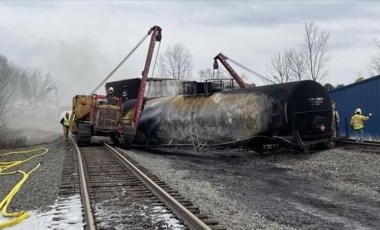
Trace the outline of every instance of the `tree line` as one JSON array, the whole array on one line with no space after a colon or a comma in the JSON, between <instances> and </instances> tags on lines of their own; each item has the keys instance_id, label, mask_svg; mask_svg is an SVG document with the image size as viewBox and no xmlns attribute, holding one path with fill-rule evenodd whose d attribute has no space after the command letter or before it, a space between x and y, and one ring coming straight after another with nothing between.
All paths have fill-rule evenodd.
<instances>
[{"instance_id":1,"label":"tree line","mask_svg":"<svg viewBox=\"0 0 380 230\"><path fill-rule=\"evenodd\" d=\"M0 139L3 139L6 130L9 122L9 118L17 115L14 110L17 109L21 110L31 117L35 114L38 108L39 102L46 98L50 92L56 89L53 77L50 73L45 72L38 68L30 68L20 67L9 61L7 57L0 54Z\"/></svg>"}]
</instances>

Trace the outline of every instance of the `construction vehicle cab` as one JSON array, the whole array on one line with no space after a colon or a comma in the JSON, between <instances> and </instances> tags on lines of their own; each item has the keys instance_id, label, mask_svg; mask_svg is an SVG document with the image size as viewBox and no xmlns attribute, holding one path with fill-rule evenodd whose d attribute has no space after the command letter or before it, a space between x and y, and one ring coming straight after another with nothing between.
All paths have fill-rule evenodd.
<instances>
[{"instance_id":1,"label":"construction vehicle cab","mask_svg":"<svg viewBox=\"0 0 380 230\"><path fill-rule=\"evenodd\" d=\"M107 99L105 95L100 95L95 94L91 95L76 95L73 99L73 106L72 110L73 112L70 119L70 130L76 137L77 144L90 144L92 136L109 136L115 138L119 136L120 128L119 129L121 118L121 100L117 97L113 98L114 103L111 104L107 103Z\"/></svg>"}]
</instances>

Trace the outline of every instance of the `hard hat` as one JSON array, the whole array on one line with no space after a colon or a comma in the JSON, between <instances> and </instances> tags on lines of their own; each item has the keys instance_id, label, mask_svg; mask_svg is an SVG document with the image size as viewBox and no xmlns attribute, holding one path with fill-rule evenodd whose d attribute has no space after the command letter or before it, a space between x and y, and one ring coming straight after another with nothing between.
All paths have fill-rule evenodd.
<instances>
[{"instance_id":1,"label":"hard hat","mask_svg":"<svg viewBox=\"0 0 380 230\"><path fill-rule=\"evenodd\" d=\"M112 86L111 88L110 86L109 91L112 91L113 93L114 90Z\"/></svg>"},{"instance_id":2,"label":"hard hat","mask_svg":"<svg viewBox=\"0 0 380 230\"><path fill-rule=\"evenodd\" d=\"M357 108L355 112L356 113L362 114L362 112L360 108Z\"/></svg>"}]
</instances>

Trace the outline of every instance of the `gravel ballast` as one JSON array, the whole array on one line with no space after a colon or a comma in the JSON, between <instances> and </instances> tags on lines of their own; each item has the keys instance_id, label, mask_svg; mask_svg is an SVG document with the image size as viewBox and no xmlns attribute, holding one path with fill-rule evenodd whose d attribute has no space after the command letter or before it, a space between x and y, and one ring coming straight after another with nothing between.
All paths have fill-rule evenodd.
<instances>
[{"instance_id":1,"label":"gravel ballast","mask_svg":"<svg viewBox=\"0 0 380 230\"><path fill-rule=\"evenodd\" d=\"M200 207L202 212L209 214L218 221L229 229L377 229L380 224L380 200L379 189L380 167L380 155L348 151L350 150L335 149L311 154L279 154L262 157L256 154L248 152L225 151L196 153L192 151L169 150L156 154L143 151L124 151L159 176L173 188Z\"/></svg>"},{"instance_id":2,"label":"gravel ballast","mask_svg":"<svg viewBox=\"0 0 380 230\"><path fill-rule=\"evenodd\" d=\"M49 209L49 206L54 204L55 199L57 199L58 190L61 178L62 164L63 163L64 151L70 151L70 144L67 142L63 142L59 133L50 133L48 138L40 135L41 139L37 140L33 138L28 138L28 143L37 144L32 146L25 147L14 149L1 150L0 154L9 152L35 149L40 148L47 148L48 152L44 155L33 159L4 172L20 170L28 172L40 163L42 164L35 171L30 174L28 178L16 194L12 200L12 202L8 208L8 212L17 211L23 211L38 210L45 211ZM1 183L0 196L1 200L5 197L16 184L22 179L22 175L19 173L12 175L4 175L0 176L0 185ZM18 160L24 160L36 154L38 152L32 153L14 154L0 157L0 162L6 162Z\"/></svg>"},{"instance_id":3,"label":"gravel ballast","mask_svg":"<svg viewBox=\"0 0 380 230\"><path fill-rule=\"evenodd\" d=\"M233 150L211 150L198 153L191 150L169 149L149 152L144 150L122 150L127 154L134 158L193 203L200 208L202 213L208 215L228 229L244 230L249 229L378 229L380 222L380 155L339 148L310 154L294 154L284 153L262 156L253 152ZM42 147L49 149L48 153L16 168L27 172L41 162L41 166L31 175L13 199L8 211L48 210L57 198L58 189L60 185L64 151L72 151L69 142L63 142L60 133L50 134L41 141L30 138L29 142L32 146L9 150L0 150L1 153L19 150L27 150ZM0 176L0 195L2 199L16 183L21 179L21 175ZM1 162L27 158L29 156L21 155L0 156Z\"/></svg>"}]
</instances>

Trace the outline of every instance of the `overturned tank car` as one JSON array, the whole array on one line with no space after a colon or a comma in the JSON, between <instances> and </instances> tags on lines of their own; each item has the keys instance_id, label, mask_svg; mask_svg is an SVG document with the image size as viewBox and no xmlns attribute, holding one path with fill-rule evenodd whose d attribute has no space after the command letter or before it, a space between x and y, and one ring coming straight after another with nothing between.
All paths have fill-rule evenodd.
<instances>
[{"instance_id":1,"label":"overturned tank car","mask_svg":"<svg viewBox=\"0 0 380 230\"><path fill-rule=\"evenodd\" d=\"M195 147L227 145L244 146L260 151L270 150L282 146L307 150L312 146L329 143L332 133L331 129L332 115L332 110L329 96L326 91L319 83L312 81L295 82L240 89L227 90L222 84L215 88L214 82L183 82L183 95L154 98L150 98L146 102L138 124L138 129L134 141L134 145L164 146L187 145ZM127 113L129 108L134 107L129 105L134 103L133 99L128 102L129 106L123 109L123 113Z\"/></svg>"},{"instance_id":2,"label":"overturned tank car","mask_svg":"<svg viewBox=\"0 0 380 230\"><path fill-rule=\"evenodd\" d=\"M262 150L279 145L285 145L289 147L299 147L304 150L313 145L328 142L332 135L331 130L332 115L330 99L324 88L319 84L313 81L296 82L235 90L227 91L216 91L204 96L204 92L177 96L152 99L147 102L140 120L138 134L135 140L136 144L163 145L188 144L197 147L208 145L244 145L258 150Z\"/></svg>"}]
</instances>

